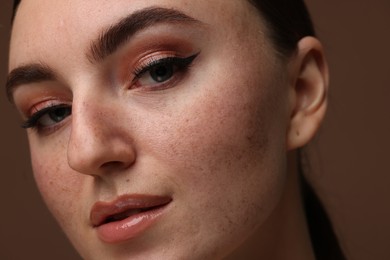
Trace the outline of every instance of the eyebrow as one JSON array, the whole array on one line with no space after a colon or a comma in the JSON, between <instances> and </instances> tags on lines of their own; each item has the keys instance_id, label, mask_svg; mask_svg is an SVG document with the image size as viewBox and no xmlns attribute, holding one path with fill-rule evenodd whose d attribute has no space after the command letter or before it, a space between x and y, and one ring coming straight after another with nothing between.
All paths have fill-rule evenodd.
<instances>
[{"instance_id":1,"label":"eyebrow","mask_svg":"<svg viewBox=\"0 0 390 260\"><path fill-rule=\"evenodd\" d=\"M203 23L179 11L172 9L157 7L150 7L135 12L122 19L102 32L97 39L92 41L89 49L86 54L88 60L92 63L100 62L112 54L138 32L160 23L193 23L201 25ZM21 66L14 69L8 74L6 85L6 89L8 100L13 104L13 93L18 86L28 84L37 83L45 81L52 81L56 80L56 75L50 67L39 63L35 63Z\"/></svg>"},{"instance_id":2,"label":"eyebrow","mask_svg":"<svg viewBox=\"0 0 390 260\"><path fill-rule=\"evenodd\" d=\"M15 69L10 72L7 78L6 85L6 93L9 101L13 104L13 93L17 86L28 84L37 83L45 81L52 81L56 80L55 74L49 67L42 64L30 64L19 67Z\"/></svg>"},{"instance_id":3,"label":"eyebrow","mask_svg":"<svg viewBox=\"0 0 390 260\"><path fill-rule=\"evenodd\" d=\"M138 32L159 23L194 23L201 24L203 23L177 10L158 7L152 7L137 11L122 19L114 25L111 26L101 34L97 40L93 41L87 54L87 57L92 63L101 61L113 53Z\"/></svg>"}]
</instances>

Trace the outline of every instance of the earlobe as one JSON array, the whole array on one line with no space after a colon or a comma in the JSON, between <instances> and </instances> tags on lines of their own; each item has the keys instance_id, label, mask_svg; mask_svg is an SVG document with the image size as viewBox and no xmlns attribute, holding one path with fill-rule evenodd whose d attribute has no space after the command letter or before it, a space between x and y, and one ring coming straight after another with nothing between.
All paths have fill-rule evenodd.
<instances>
[{"instance_id":1,"label":"earlobe","mask_svg":"<svg viewBox=\"0 0 390 260\"><path fill-rule=\"evenodd\" d=\"M305 146L313 137L318 130L325 115L327 104L327 98L329 78L328 68L321 43L315 37L305 37L298 43L297 52L290 64L290 109L291 114L289 127L287 130L287 150L293 150Z\"/></svg>"}]
</instances>

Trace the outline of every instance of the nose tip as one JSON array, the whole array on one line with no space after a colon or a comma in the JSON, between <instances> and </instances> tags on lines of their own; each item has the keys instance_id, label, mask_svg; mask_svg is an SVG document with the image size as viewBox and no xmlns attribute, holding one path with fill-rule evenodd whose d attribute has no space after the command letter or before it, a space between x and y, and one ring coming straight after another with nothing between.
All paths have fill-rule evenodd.
<instances>
[{"instance_id":1,"label":"nose tip","mask_svg":"<svg viewBox=\"0 0 390 260\"><path fill-rule=\"evenodd\" d=\"M116 114L112 110L115 106L105 106L101 103L94 102L86 107L84 103L78 106L74 104L72 114L71 131L68 143L67 154L69 167L80 173L96 176L101 175L107 172L118 171L128 168L135 162L136 155L133 144L129 126L125 127L121 124L122 121L108 114Z\"/></svg>"},{"instance_id":2,"label":"nose tip","mask_svg":"<svg viewBox=\"0 0 390 260\"><path fill-rule=\"evenodd\" d=\"M131 166L135 161L135 153L128 144L123 150L120 146L113 144L101 144L99 145L95 142L94 144L86 143L74 146L74 148L68 149L68 163L71 169L83 174L95 176L103 175L107 173L124 170Z\"/></svg>"},{"instance_id":3,"label":"nose tip","mask_svg":"<svg viewBox=\"0 0 390 260\"><path fill-rule=\"evenodd\" d=\"M68 151L68 165L74 170L80 173L95 176L103 175L105 173L123 170L131 166L135 161L135 152L130 144L123 140L110 140L106 138L101 139L88 133L90 139L82 141L84 142L73 140L78 138L73 136L73 139L69 144Z\"/></svg>"}]
</instances>

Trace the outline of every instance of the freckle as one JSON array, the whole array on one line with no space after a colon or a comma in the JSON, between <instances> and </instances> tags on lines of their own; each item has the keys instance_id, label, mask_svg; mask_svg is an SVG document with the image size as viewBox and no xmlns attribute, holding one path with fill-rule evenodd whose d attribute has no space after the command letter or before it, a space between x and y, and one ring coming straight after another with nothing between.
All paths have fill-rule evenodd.
<instances>
[{"instance_id":1,"label":"freckle","mask_svg":"<svg viewBox=\"0 0 390 260\"><path fill-rule=\"evenodd\" d=\"M126 179L126 182L129 183L131 181L128 179Z\"/></svg>"}]
</instances>

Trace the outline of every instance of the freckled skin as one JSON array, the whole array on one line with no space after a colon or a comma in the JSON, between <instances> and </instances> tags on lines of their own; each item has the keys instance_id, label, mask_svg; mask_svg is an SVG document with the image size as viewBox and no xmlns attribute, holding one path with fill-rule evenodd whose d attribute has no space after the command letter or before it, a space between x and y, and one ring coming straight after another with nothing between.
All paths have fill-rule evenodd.
<instances>
[{"instance_id":1,"label":"freckled skin","mask_svg":"<svg viewBox=\"0 0 390 260\"><path fill-rule=\"evenodd\" d=\"M34 175L40 190L49 208L76 248L85 259L215 259L225 257L244 244L251 242L255 233L262 232L264 224L278 205L286 186L286 134L289 116L284 65L280 62L264 33L264 26L255 9L244 1L188 1L166 0L134 1L75 1L23 0L17 17L12 38L10 68L32 61L43 61L59 73L64 85L69 91L73 109L71 118L52 134L42 137L35 131L28 131ZM202 49L187 78L175 87L160 94L114 92L108 80L100 76L106 65L91 65L86 58L85 51L101 29L137 9L157 5L175 8L207 24L207 37L194 47ZM117 245L107 245L100 241L88 222L90 209L97 200L113 200L117 195L133 193L168 195L173 197L171 208L157 225L132 241ZM16 105L24 94L24 88L15 91ZM268 230L269 240L278 235ZM208 10L218 10L218 15ZM258 241L266 246L266 241Z\"/></svg>"}]
</instances>

